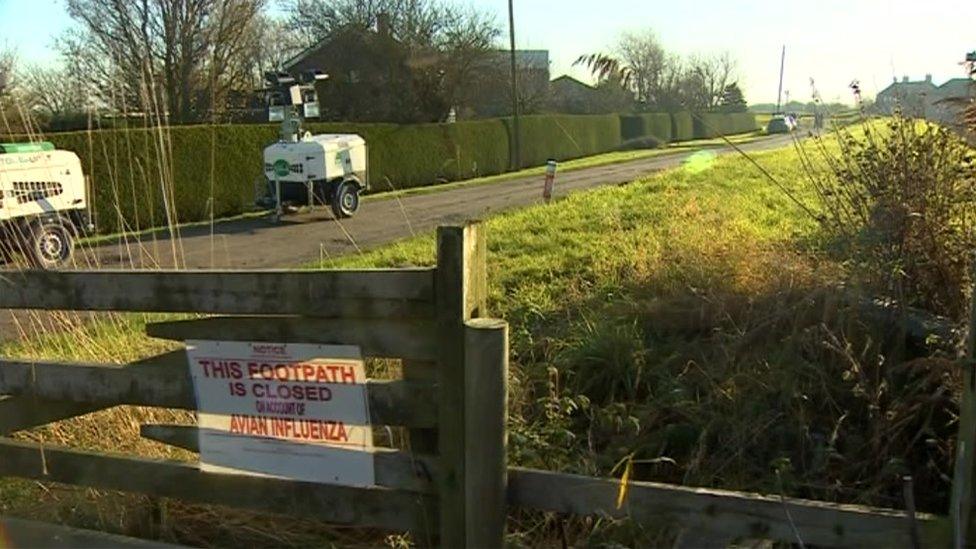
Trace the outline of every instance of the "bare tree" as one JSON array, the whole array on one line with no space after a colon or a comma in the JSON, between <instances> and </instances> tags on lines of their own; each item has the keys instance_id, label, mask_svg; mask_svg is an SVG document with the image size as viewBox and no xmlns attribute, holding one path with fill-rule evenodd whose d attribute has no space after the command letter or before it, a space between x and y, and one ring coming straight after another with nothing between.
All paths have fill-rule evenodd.
<instances>
[{"instance_id":1,"label":"bare tree","mask_svg":"<svg viewBox=\"0 0 976 549\"><path fill-rule=\"evenodd\" d=\"M255 48L260 46L255 37L257 19L266 0L67 0L68 14L80 24L80 30L65 35L60 42L62 52L82 73L90 76L103 101L112 104L122 103L147 111L165 112L172 122L186 122L203 119L211 110L223 107L232 91L253 87L253 80L249 77Z\"/></svg>"},{"instance_id":2,"label":"bare tree","mask_svg":"<svg viewBox=\"0 0 976 549\"><path fill-rule=\"evenodd\" d=\"M78 78L63 67L45 67L37 65L29 65L21 72L19 79L23 100L31 110L42 112L45 116L54 117L61 117L85 111L88 104L86 93Z\"/></svg>"},{"instance_id":3,"label":"bare tree","mask_svg":"<svg viewBox=\"0 0 976 549\"><path fill-rule=\"evenodd\" d=\"M652 31L635 34L623 34L612 55L598 53L580 56L574 64L586 66L600 82L616 81L633 93L636 100L646 108L672 111L685 108L699 110L710 110L717 106L726 87L735 81L735 61L728 53L706 56L699 55L683 59L679 56L668 52L659 42Z\"/></svg>"},{"instance_id":4,"label":"bare tree","mask_svg":"<svg viewBox=\"0 0 976 549\"><path fill-rule=\"evenodd\" d=\"M661 92L662 81L667 68L668 54L658 40L653 31L648 30L638 34L632 33L623 34L617 46L617 54L621 61L629 67L633 75L631 86L634 90L637 101L647 104L654 104L658 102Z\"/></svg>"},{"instance_id":5,"label":"bare tree","mask_svg":"<svg viewBox=\"0 0 976 549\"><path fill-rule=\"evenodd\" d=\"M727 51L713 55L697 55L689 57L686 75L686 93L689 106L696 109L705 110L713 109L718 106L724 91L728 85L735 81L736 62Z\"/></svg>"}]
</instances>

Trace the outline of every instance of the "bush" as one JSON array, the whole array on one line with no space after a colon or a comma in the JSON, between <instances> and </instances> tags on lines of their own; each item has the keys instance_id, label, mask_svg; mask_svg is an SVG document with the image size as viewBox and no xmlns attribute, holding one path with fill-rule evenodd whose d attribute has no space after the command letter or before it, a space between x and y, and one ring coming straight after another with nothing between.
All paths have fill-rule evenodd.
<instances>
[{"instance_id":1,"label":"bush","mask_svg":"<svg viewBox=\"0 0 976 549\"><path fill-rule=\"evenodd\" d=\"M694 127L692 117L689 112L676 112L671 114L671 135L673 141L685 141L694 139Z\"/></svg>"},{"instance_id":2,"label":"bush","mask_svg":"<svg viewBox=\"0 0 976 549\"><path fill-rule=\"evenodd\" d=\"M633 139L625 141L621 146L621 150L632 150L653 149L660 148L663 143L660 139L652 135Z\"/></svg>"},{"instance_id":3,"label":"bush","mask_svg":"<svg viewBox=\"0 0 976 549\"><path fill-rule=\"evenodd\" d=\"M862 137L847 129L840 132L840 153L829 155L827 164L832 170L828 177L812 177L821 209L820 220L849 261L855 276L875 293L909 306L921 307L935 313L961 319L966 316L971 255L976 246L976 172L974 151L960 138L945 128L897 116L883 125L866 123L859 126Z\"/></svg>"}]
</instances>

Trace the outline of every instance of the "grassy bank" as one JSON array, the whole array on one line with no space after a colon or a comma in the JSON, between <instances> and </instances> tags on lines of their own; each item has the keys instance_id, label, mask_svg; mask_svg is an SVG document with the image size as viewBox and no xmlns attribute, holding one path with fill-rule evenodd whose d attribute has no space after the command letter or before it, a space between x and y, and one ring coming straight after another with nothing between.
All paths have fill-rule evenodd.
<instances>
[{"instance_id":1,"label":"grassy bank","mask_svg":"<svg viewBox=\"0 0 976 549\"><path fill-rule=\"evenodd\" d=\"M898 384L888 378L876 344L858 345L862 329L837 297L843 266L830 257L814 219L742 157L703 158L628 185L575 194L548 206L532 207L487 219L490 314L511 322L510 460L512 464L588 474L611 475L630 459L637 479L761 491L833 500L900 506L901 475L909 471L926 490L918 503L923 510L938 510L945 498L951 420L943 414L951 395L924 399L953 374L944 364L932 360L896 372ZM132 315L77 327L69 335L43 336L0 347L2 355L125 361L158 349L140 333L146 317ZM55 514L145 536L144 517L151 514L143 499L118 500L126 509L80 505L62 492L46 492L29 483L0 483L0 499L10 514ZM625 522L571 521L561 526L554 517L515 513L508 528L512 543L531 545L605 541L645 547L664 540L668 532L636 530ZM126 409L75 420L23 436L104 449L130 449L153 455L170 455L163 447L135 439L138 422L161 412ZM434 260L433 235L424 235L362 254L324 262L326 268L431 265ZM227 529L202 523L216 511L173 507L170 516L188 519L151 530L166 539L195 543L234 544ZM754 155L755 159L803 203L813 200L796 152L791 148ZM345 539L334 531L305 523L285 540L279 530L265 531L252 545L298 545Z\"/></svg>"}]
</instances>

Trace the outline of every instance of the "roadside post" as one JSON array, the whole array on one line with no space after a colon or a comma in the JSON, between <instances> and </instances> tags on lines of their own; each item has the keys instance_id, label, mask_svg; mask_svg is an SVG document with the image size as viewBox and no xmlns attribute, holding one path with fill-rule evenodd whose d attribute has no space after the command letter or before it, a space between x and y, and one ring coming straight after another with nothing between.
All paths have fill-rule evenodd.
<instances>
[{"instance_id":1,"label":"roadside post","mask_svg":"<svg viewBox=\"0 0 976 549\"><path fill-rule=\"evenodd\" d=\"M546 164L545 182L544 184L543 195L544 201L548 204L551 199L554 186L554 180L557 166L557 162L553 159L549 159Z\"/></svg>"}]
</instances>

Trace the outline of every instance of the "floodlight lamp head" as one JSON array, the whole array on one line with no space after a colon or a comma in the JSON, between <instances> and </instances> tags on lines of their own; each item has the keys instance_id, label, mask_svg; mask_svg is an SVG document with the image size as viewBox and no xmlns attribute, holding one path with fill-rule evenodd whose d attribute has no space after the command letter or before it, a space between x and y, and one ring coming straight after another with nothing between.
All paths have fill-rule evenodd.
<instances>
[{"instance_id":1,"label":"floodlight lamp head","mask_svg":"<svg viewBox=\"0 0 976 549\"><path fill-rule=\"evenodd\" d=\"M269 85L277 87L293 85L296 81L294 77L284 72L279 71L275 72L265 72L265 79Z\"/></svg>"},{"instance_id":2,"label":"floodlight lamp head","mask_svg":"<svg viewBox=\"0 0 976 549\"><path fill-rule=\"evenodd\" d=\"M305 71L299 75L300 80L302 84L313 84L319 81L323 81L329 78L329 75L317 69Z\"/></svg>"}]
</instances>

